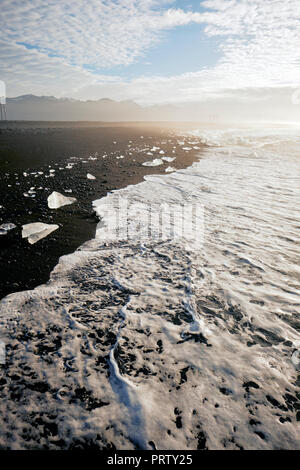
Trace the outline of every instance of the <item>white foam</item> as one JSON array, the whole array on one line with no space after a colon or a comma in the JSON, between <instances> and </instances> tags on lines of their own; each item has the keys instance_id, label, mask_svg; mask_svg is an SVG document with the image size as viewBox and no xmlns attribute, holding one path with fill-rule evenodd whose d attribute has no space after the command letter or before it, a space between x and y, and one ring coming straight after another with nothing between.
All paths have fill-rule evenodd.
<instances>
[{"instance_id":1,"label":"white foam","mask_svg":"<svg viewBox=\"0 0 300 470\"><path fill-rule=\"evenodd\" d=\"M205 139L211 145L192 167L165 175L148 175L145 182L113 192L93 204L101 219L95 238L73 254L61 258L48 284L31 291L9 295L0 304L0 325L7 344L14 344L13 352L7 355L7 387L13 386L20 398L13 401L8 393L1 391L0 411L5 420L5 429L0 428L0 437L6 447L27 448L30 434L32 447L50 444L55 448L62 439L67 449L79 443L102 447L111 443L118 449L151 448L151 440L158 450L185 449L299 449L297 411L297 371L291 357L298 340L297 315L299 305L298 230L299 185L297 170L299 166L299 137L259 131L252 134L235 131L213 133L200 131L189 135ZM205 207L205 243L199 246L185 237L174 239L159 238L159 211L153 211L154 234L146 238L147 227L139 227L145 213L164 204L171 207L185 203ZM41 437L43 428L28 419L28 408L49 421L54 412L59 434L54 439ZM120 218L129 239L115 239L112 227L113 215L124 200L129 205L128 218ZM12 377L23 374L20 383ZM29 373L24 375L24 363Z\"/></svg>"}]
</instances>

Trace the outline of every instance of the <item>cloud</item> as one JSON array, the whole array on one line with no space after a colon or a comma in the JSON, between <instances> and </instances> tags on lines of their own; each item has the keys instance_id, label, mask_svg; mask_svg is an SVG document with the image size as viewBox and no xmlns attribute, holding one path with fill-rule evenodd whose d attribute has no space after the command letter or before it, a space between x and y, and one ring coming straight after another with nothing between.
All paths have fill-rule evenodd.
<instances>
[{"instance_id":1,"label":"cloud","mask_svg":"<svg viewBox=\"0 0 300 470\"><path fill-rule=\"evenodd\" d=\"M229 0L225 1L215 0L206 0L203 5L213 10L211 13L205 13L206 22L205 33L209 36L221 37L220 49L223 55L221 61L215 69L224 73L225 80L233 83L236 87L249 86L257 87L264 86L276 86L295 85L300 83L300 52L298 46L300 42L300 4L298 0Z\"/></svg>"},{"instance_id":2,"label":"cloud","mask_svg":"<svg viewBox=\"0 0 300 470\"><path fill-rule=\"evenodd\" d=\"M35 50L28 50L25 46L13 44L9 45L6 42L0 41L1 59L2 64L1 71L1 78L7 85L7 92L8 96L14 96L31 93L38 95L47 95L52 94L56 96L69 96L77 92L83 87L88 87L97 84L116 82L120 80L118 76L100 75L95 76L81 67L67 64L62 59L49 57Z\"/></svg>"},{"instance_id":3,"label":"cloud","mask_svg":"<svg viewBox=\"0 0 300 470\"><path fill-rule=\"evenodd\" d=\"M206 0L201 3L201 12L172 8L172 1L142 0L90 0L86 3L79 0L14 0L1 0L0 27L1 34L0 57L3 64L1 79L7 81L9 94L32 93L95 99L106 96L117 99L134 99L144 104L204 100L238 89L258 89L288 87L300 87L300 0ZM137 77L131 81L105 74L105 68L116 65L125 66L137 61L150 46L163 39L163 31L193 23L201 25L205 35L217 42L221 57L215 66L190 73L184 70L181 75L170 77ZM194 49L201 44L191 44Z\"/></svg>"},{"instance_id":4,"label":"cloud","mask_svg":"<svg viewBox=\"0 0 300 470\"><path fill-rule=\"evenodd\" d=\"M38 48L44 55L61 57L70 64L104 67L115 65L128 65L144 52L147 47L159 40L159 34L162 30L198 21L198 13L185 12L181 10L167 10L157 9L159 2L151 0L128 0L124 1L102 0L90 0L84 3L80 0L51 0L47 3L43 0L14 0L2 0L1 9L0 29L2 34L2 39L8 42L21 43L26 45L30 48Z\"/></svg>"}]
</instances>

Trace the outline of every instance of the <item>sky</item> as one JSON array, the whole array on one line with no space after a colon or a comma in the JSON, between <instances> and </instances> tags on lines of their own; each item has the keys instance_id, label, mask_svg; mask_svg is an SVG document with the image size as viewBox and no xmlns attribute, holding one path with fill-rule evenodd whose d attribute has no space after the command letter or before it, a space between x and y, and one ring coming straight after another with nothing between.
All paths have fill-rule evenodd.
<instances>
[{"instance_id":1,"label":"sky","mask_svg":"<svg viewBox=\"0 0 300 470\"><path fill-rule=\"evenodd\" d=\"M240 100L263 100L264 92L275 95L285 90L292 96L298 93L300 82L300 0L95 0L0 0L0 79L6 83L7 95L11 97L26 94L49 95L87 100L94 100L106 97L118 100L133 100L142 105L199 102L234 97Z\"/></svg>"}]
</instances>

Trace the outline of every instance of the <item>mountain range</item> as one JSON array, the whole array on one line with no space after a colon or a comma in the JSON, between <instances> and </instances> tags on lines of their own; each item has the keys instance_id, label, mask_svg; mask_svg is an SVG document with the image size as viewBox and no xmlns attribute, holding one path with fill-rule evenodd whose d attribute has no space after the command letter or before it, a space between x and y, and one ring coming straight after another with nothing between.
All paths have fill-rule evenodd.
<instances>
[{"instance_id":1,"label":"mountain range","mask_svg":"<svg viewBox=\"0 0 300 470\"><path fill-rule=\"evenodd\" d=\"M246 89L233 92L224 90L221 94L204 99L200 102L144 106L138 104L131 100L117 101L107 98L86 101L69 98L57 98L53 96L46 96L24 95L13 98L7 98L7 116L10 121L100 121L109 122L142 121L185 121L210 122L271 121L281 122L286 121L300 122L300 106L295 105L290 88L284 87L273 91L262 89L250 90Z\"/></svg>"},{"instance_id":2,"label":"mountain range","mask_svg":"<svg viewBox=\"0 0 300 470\"><path fill-rule=\"evenodd\" d=\"M170 105L164 105L144 107L137 104L133 101L128 100L119 102L106 98L94 101L83 101L67 98L57 98L50 96L23 95L15 98L7 98L6 103L8 120L52 121L130 121L177 120L180 116L180 110L174 106Z\"/></svg>"}]
</instances>

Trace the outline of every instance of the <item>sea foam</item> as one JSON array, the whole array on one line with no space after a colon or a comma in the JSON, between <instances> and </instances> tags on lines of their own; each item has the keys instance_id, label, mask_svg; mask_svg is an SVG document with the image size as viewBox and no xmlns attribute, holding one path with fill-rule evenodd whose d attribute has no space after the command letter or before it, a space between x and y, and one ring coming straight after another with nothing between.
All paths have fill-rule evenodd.
<instances>
[{"instance_id":1,"label":"sea foam","mask_svg":"<svg viewBox=\"0 0 300 470\"><path fill-rule=\"evenodd\" d=\"M201 131L188 134L204 138L210 146L200 160L190 168L165 175L147 176L144 182L109 194L93 204L100 218L95 239L85 244L73 254L62 257L51 275L49 283L34 290L8 296L0 303L0 324L6 347L6 362L9 368L5 386L1 390L0 410L4 420L0 433L1 444L13 448L57 448L88 447L131 449L135 448L180 449L299 449L297 414L299 381L293 358L299 345L299 278L297 241L299 189L297 173L300 143L296 133L288 130L269 129L249 132L237 130ZM199 232L200 239L183 236L165 238L146 236L141 241L137 223L137 211L149 211L149 207L166 203L169 207L196 202L205 212L204 236ZM112 213L119 198L127 200L136 209L128 214L126 223L135 227L127 238L117 239L111 227ZM55 423L54 433L46 433L49 423ZM12 393L18 393L19 400L13 400ZM160 225L156 225L155 235L159 234ZM201 219L201 210L193 215Z\"/></svg>"}]
</instances>

